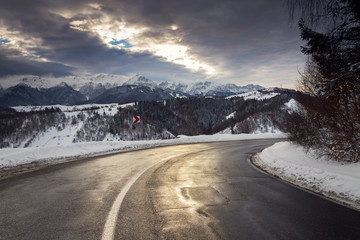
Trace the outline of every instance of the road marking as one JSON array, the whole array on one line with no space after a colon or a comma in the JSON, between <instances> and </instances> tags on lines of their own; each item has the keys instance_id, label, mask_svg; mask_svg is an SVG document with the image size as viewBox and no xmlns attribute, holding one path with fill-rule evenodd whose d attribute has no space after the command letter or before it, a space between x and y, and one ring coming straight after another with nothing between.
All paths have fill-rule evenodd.
<instances>
[{"instance_id":1,"label":"road marking","mask_svg":"<svg viewBox=\"0 0 360 240\"><path fill-rule=\"evenodd\" d=\"M144 169L131 178L124 187L118 195L112 206L112 207L108 215L104 228L102 236L102 240L112 240L114 239L116 224L118 216L119 211L123 200L127 193L131 187L143 173L145 173L148 169L165 160L160 160L148 166Z\"/></svg>"},{"instance_id":2,"label":"road marking","mask_svg":"<svg viewBox=\"0 0 360 240\"><path fill-rule=\"evenodd\" d=\"M159 163L163 162L182 156L186 156L194 153L195 151L193 149L189 149L192 151L190 153L188 152L185 153L183 152L177 154L158 161L151 164L140 171L129 180L123 188L116 198L108 215L104 228L102 236L102 240L113 240L115 235L116 221L117 223L118 214L121 207L122 202L132 185L137 181L139 177L149 169ZM197 152L207 151L216 148L212 148L206 147L205 148L200 150L197 147L196 152L199 153Z\"/></svg>"}]
</instances>

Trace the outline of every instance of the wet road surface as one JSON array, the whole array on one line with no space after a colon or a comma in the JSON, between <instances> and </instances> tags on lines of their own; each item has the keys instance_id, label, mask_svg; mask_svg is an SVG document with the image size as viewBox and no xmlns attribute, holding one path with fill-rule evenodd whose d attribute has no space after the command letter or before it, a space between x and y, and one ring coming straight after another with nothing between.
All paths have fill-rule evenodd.
<instances>
[{"instance_id":1,"label":"wet road surface","mask_svg":"<svg viewBox=\"0 0 360 240\"><path fill-rule=\"evenodd\" d=\"M103 235L104 225L115 200L134 176L150 165L155 164L142 174L129 189L123 200L115 224L114 239L360 239L360 213L323 199L285 184L258 171L248 163L248 156L272 144L277 140L252 140L175 146L123 153L62 164L0 182L0 239L101 239Z\"/></svg>"}]
</instances>

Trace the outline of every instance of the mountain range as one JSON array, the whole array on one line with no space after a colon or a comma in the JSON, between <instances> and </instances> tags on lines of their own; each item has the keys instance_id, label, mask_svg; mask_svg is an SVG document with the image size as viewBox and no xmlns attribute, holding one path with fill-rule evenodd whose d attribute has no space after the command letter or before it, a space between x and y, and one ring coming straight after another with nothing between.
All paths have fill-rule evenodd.
<instances>
[{"instance_id":1,"label":"mountain range","mask_svg":"<svg viewBox=\"0 0 360 240\"><path fill-rule=\"evenodd\" d=\"M0 106L33 105L51 105L55 104L70 105L75 105L87 103L106 103L119 102L123 103L128 102L148 100L163 100L178 97L205 96L228 96L264 89L261 86L252 84L241 87L234 84L223 84L207 81L189 84L177 82L158 82L152 81L141 75L136 75L125 82L114 75L102 74L104 75L97 75L87 81L82 81L76 82L77 77L74 77L66 82L62 82L55 86L51 86L48 80L40 77L24 78L20 79L19 84L10 87L6 89L0 88Z\"/></svg>"}]
</instances>

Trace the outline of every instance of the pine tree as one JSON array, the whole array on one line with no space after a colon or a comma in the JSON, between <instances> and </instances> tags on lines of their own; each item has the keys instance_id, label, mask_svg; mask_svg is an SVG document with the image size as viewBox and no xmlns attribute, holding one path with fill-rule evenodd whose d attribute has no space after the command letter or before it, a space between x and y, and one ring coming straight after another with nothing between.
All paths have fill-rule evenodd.
<instances>
[{"instance_id":1,"label":"pine tree","mask_svg":"<svg viewBox=\"0 0 360 240\"><path fill-rule=\"evenodd\" d=\"M313 125L308 127L313 129L315 125L318 129L317 134L322 136L317 138L319 147L323 148L325 153L338 160L345 160L355 162L359 161L360 155L360 83L360 1L356 0L330 0L326 1L321 1L324 7L322 14L328 18L332 18L334 22L325 24L317 30L308 26L303 18L299 21L299 25L302 39L306 41L306 46L302 47L302 52L310 57L306 69L302 75L301 84L302 89L307 91L317 96L322 102L326 111L307 111L307 115L306 123ZM314 136L305 136L309 145L311 144Z\"/></svg>"}]
</instances>

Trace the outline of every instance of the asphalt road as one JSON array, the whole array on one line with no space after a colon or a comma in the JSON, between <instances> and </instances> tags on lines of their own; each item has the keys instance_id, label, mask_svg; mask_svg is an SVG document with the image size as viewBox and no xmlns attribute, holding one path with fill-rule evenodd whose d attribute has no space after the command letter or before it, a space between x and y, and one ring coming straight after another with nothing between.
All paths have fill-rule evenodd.
<instances>
[{"instance_id":1,"label":"asphalt road","mask_svg":"<svg viewBox=\"0 0 360 240\"><path fill-rule=\"evenodd\" d=\"M276 140L252 140L165 147L104 156L57 165L0 182L0 239L103 239L112 239L111 235L104 235L104 225L114 228L114 239L360 239L360 213L336 204L283 183L258 171L247 162L249 155L273 144ZM121 207L113 223L108 224L110 209L114 209L120 198Z\"/></svg>"}]
</instances>

